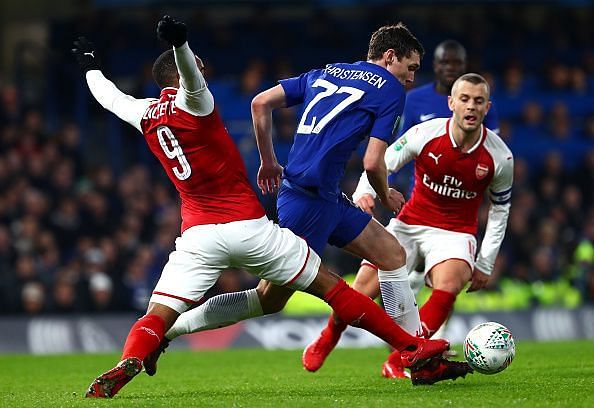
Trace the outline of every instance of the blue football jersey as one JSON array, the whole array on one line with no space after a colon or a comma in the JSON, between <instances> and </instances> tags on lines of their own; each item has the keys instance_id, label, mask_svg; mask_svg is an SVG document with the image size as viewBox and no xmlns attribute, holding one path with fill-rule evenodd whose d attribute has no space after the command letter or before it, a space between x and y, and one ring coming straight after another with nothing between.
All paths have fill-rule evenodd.
<instances>
[{"instance_id":1,"label":"blue football jersey","mask_svg":"<svg viewBox=\"0 0 594 408\"><path fill-rule=\"evenodd\" d=\"M368 62L361 61L354 63L343 63L329 64L323 69L313 70L296 77L279 81L286 95L287 107L303 103L303 112L295 134L294 143L290 152L283 176L290 182L315 192L324 199L335 201L340 197L339 183L343 176L347 162L361 141L368 136L384 140L388 145L392 143L404 106L405 90L398 80L384 68Z\"/></svg>"},{"instance_id":2,"label":"blue football jersey","mask_svg":"<svg viewBox=\"0 0 594 408\"><path fill-rule=\"evenodd\" d=\"M400 136L413 126L431 119L452 117L452 113L448 106L448 96L440 94L435 91L435 82L430 83L416 88L408 92L403 115L402 123L398 133ZM493 101L491 107L484 121L485 126L497 133L499 129L499 122Z\"/></svg>"}]
</instances>

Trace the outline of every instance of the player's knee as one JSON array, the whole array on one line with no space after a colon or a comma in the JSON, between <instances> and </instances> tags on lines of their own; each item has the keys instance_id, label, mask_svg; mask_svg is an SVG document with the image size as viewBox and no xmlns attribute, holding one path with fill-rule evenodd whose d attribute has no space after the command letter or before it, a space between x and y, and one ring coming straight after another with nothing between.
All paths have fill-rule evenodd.
<instances>
[{"instance_id":1,"label":"player's knee","mask_svg":"<svg viewBox=\"0 0 594 408\"><path fill-rule=\"evenodd\" d=\"M264 315L272 314L277 313L283 309L286 303L287 302L280 302L275 299L273 299L265 293L259 294L259 298L262 310Z\"/></svg>"},{"instance_id":2,"label":"player's knee","mask_svg":"<svg viewBox=\"0 0 594 408\"><path fill-rule=\"evenodd\" d=\"M261 302L262 310L264 315L272 314L280 312L284 307L287 303L279 303L265 300L264 302Z\"/></svg>"},{"instance_id":3,"label":"player's knee","mask_svg":"<svg viewBox=\"0 0 594 408\"><path fill-rule=\"evenodd\" d=\"M261 306L264 315L278 313L283 309L287 302L290 295L286 296L275 296L273 288L273 284L267 281L262 280L256 288L256 292L258 296Z\"/></svg>"},{"instance_id":4,"label":"player's knee","mask_svg":"<svg viewBox=\"0 0 594 408\"><path fill-rule=\"evenodd\" d=\"M450 293L454 295L458 295L463 289L467 282L462 276L447 276L436 279L433 283L433 289L444 291Z\"/></svg>"},{"instance_id":5,"label":"player's knee","mask_svg":"<svg viewBox=\"0 0 594 408\"><path fill-rule=\"evenodd\" d=\"M389 250L383 251L380 255L380 260L377 264L378 268L382 270L392 270L400 268L406 264L406 253L404 249L398 242L396 239L393 239L390 246L389 245Z\"/></svg>"},{"instance_id":6,"label":"player's knee","mask_svg":"<svg viewBox=\"0 0 594 408\"><path fill-rule=\"evenodd\" d=\"M448 261L430 271L430 278L434 289L445 291L455 295L459 294L463 289L471 278L472 273L470 268L464 263L457 261Z\"/></svg>"},{"instance_id":7,"label":"player's knee","mask_svg":"<svg viewBox=\"0 0 594 408\"><path fill-rule=\"evenodd\" d=\"M404 248L396 241L396 247L394 251L395 258L395 262L396 262L401 266L406 264L406 252Z\"/></svg>"}]
</instances>

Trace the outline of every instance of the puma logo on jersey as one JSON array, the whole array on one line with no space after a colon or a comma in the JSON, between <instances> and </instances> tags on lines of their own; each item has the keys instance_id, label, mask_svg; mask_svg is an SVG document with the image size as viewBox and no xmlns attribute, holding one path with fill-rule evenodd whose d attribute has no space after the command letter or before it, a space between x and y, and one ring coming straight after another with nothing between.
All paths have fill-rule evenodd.
<instances>
[{"instance_id":1,"label":"puma logo on jersey","mask_svg":"<svg viewBox=\"0 0 594 408\"><path fill-rule=\"evenodd\" d=\"M429 151L428 156L435 160L436 165L438 165L438 162L439 158L443 155L441 154L437 155L439 156L435 156L431 151L430 153Z\"/></svg>"},{"instance_id":2,"label":"puma logo on jersey","mask_svg":"<svg viewBox=\"0 0 594 408\"><path fill-rule=\"evenodd\" d=\"M436 115L435 113L431 113L427 114L421 114L419 117L420 121L423 122L424 122L433 118L437 116Z\"/></svg>"},{"instance_id":3,"label":"puma logo on jersey","mask_svg":"<svg viewBox=\"0 0 594 408\"><path fill-rule=\"evenodd\" d=\"M90 55L93 59L94 57L94 51L90 51L92 52L86 52L82 55Z\"/></svg>"}]
</instances>

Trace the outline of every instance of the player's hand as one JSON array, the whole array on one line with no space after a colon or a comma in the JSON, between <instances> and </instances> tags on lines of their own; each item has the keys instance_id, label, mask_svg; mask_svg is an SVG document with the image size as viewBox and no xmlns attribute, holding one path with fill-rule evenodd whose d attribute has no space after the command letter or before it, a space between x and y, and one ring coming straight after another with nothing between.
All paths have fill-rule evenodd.
<instances>
[{"instance_id":1,"label":"player's hand","mask_svg":"<svg viewBox=\"0 0 594 408\"><path fill-rule=\"evenodd\" d=\"M367 213L373 216L373 211L375 207L375 201L374 197L370 194L368 193L364 193L366 194L361 195L354 203L360 208Z\"/></svg>"},{"instance_id":2,"label":"player's hand","mask_svg":"<svg viewBox=\"0 0 594 408\"><path fill-rule=\"evenodd\" d=\"M258 186L263 194L272 193L277 190L280 186L283 169L277 162L270 164L261 164L258 173L257 178L257 182Z\"/></svg>"},{"instance_id":3,"label":"player's hand","mask_svg":"<svg viewBox=\"0 0 594 408\"><path fill-rule=\"evenodd\" d=\"M185 23L179 21L168 15L164 15L160 20L157 25L157 34L158 38L166 42L167 42L175 47L179 47L184 44L187 40L187 28Z\"/></svg>"},{"instance_id":4,"label":"player's hand","mask_svg":"<svg viewBox=\"0 0 594 408\"><path fill-rule=\"evenodd\" d=\"M471 280L471 284L466 292L470 293L485 288L489 280L490 276L486 274L475 268L472 275Z\"/></svg>"},{"instance_id":5,"label":"player's hand","mask_svg":"<svg viewBox=\"0 0 594 408\"><path fill-rule=\"evenodd\" d=\"M382 204L387 208L397 214L399 213L405 201L404 196L398 191L392 188L389 188L387 197L383 200L381 200Z\"/></svg>"},{"instance_id":6,"label":"player's hand","mask_svg":"<svg viewBox=\"0 0 594 408\"><path fill-rule=\"evenodd\" d=\"M72 52L75 56L78 63L84 74L85 73L90 70L100 70L100 62L96 52L93 44L81 35L78 39L73 42Z\"/></svg>"}]
</instances>

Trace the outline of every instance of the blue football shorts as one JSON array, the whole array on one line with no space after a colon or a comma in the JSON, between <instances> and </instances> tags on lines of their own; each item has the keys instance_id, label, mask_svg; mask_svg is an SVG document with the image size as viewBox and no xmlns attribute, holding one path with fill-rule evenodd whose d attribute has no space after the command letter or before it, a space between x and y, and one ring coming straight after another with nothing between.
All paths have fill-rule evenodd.
<instances>
[{"instance_id":1,"label":"blue football shorts","mask_svg":"<svg viewBox=\"0 0 594 408\"><path fill-rule=\"evenodd\" d=\"M294 185L288 187L286 180L281 186L277 201L277 209L280 226L289 229L294 233L304 239L315 252L321 255L327 243L339 247L343 247L355 239L364 229L372 217L353 204L344 194L335 203L322 198L315 193Z\"/></svg>"}]
</instances>

